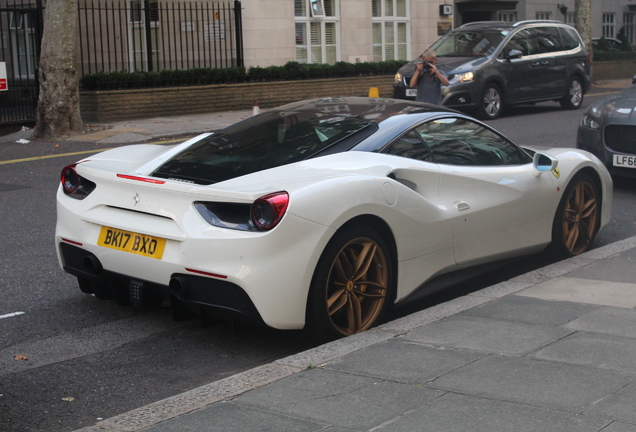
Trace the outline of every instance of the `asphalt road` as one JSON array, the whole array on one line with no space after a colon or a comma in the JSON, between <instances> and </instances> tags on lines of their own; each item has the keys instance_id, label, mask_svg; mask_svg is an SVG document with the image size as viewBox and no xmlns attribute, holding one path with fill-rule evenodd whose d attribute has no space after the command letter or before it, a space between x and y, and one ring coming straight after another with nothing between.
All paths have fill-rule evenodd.
<instances>
[{"instance_id":1,"label":"asphalt road","mask_svg":"<svg viewBox=\"0 0 636 432\"><path fill-rule=\"evenodd\" d=\"M71 431L121 413L311 347L313 343L300 332L285 332L249 327L233 327L224 322L204 327L197 321L173 322L168 309L138 311L80 293L74 278L62 272L58 267L53 240L55 220L55 195L61 168L81 157L67 153L100 148L94 144L61 142L33 142L28 145L8 144L0 146L0 305L0 430L8 432L20 431ZM583 110L563 111L555 102L516 108L491 124L520 144L529 145L574 147L577 126ZM597 236L596 247L636 235L636 186L628 182L616 182L613 221ZM497 278L507 278L544 264L541 258L534 257L522 266L509 266L497 274ZM477 288L494 280L491 275L463 285L458 292ZM45 159L8 163L1 162L45 155L57 156ZM435 296L414 307L424 307L445 298ZM587 96L585 106L600 96Z\"/></svg>"}]
</instances>

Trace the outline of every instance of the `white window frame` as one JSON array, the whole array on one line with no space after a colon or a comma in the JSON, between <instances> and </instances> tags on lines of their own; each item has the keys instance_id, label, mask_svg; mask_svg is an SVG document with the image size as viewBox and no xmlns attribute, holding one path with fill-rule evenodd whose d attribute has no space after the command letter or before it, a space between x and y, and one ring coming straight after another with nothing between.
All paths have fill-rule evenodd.
<instances>
[{"instance_id":1,"label":"white window frame","mask_svg":"<svg viewBox=\"0 0 636 432\"><path fill-rule=\"evenodd\" d=\"M628 41L632 46L636 45L636 13L632 12L625 12L623 15L623 26L625 29L625 35Z\"/></svg>"},{"instance_id":2,"label":"white window frame","mask_svg":"<svg viewBox=\"0 0 636 432\"><path fill-rule=\"evenodd\" d=\"M128 58L130 70L138 70L149 71L146 50L145 13L143 0L129 0L127 3L129 13L128 18L128 29L129 33L128 42ZM161 26L159 20L151 13L151 18L150 27L152 36L152 42L161 42L156 36L157 29ZM154 69L156 70L162 54L161 49L156 43L152 43L152 48ZM151 0L151 9L157 6L158 0ZM134 16L136 12L139 12L139 17ZM134 46L136 41L139 46ZM134 7L138 4L139 8Z\"/></svg>"},{"instance_id":3,"label":"white window frame","mask_svg":"<svg viewBox=\"0 0 636 432\"><path fill-rule=\"evenodd\" d=\"M535 14L537 20L551 20L552 14L551 12L536 12L536 16Z\"/></svg>"},{"instance_id":4,"label":"white window frame","mask_svg":"<svg viewBox=\"0 0 636 432\"><path fill-rule=\"evenodd\" d=\"M603 37L608 38L615 38L616 34L616 13L602 13L602 33Z\"/></svg>"},{"instance_id":5,"label":"white window frame","mask_svg":"<svg viewBox=\"0 0 636 432\"><path fill-rule=\"evenodd\" d=\"M304 6L301 10L305 13L301 16L295 14L296 56L296 61L300 63L327 63L328 56L330 47L335 49L335 57L334 62L338 62L341 58L340 39L340 22L339 13L341 0L333 0L333 16L326 15L327 10L324 4L324 0L295 0ZM312 44L311 35L312 24L320 26L320 42ZM327 28L331 25L335 26L334 43L327 44ZM320 57L313 56L314 49L320 47ZM298 52L304 52L305 56L300 56Z\"/></svg>"},{"instance_id":6,"label":"white window frame","mask_svg":"<svg viewBox=\"0 0 636 432\"><path fill-rule=\"evenodd\" d=\"M513 10L509 10L511 11L499 11L498 13L499 21L508 22L513 23L517 21L517 12Z\"/></svg>"},{"instance_id":7,"label":"white window frame","mask_svg":"<svg viewBox=\"0 0 636 432\"><path fill-rule=\"evenodd\" d=\"M566 14L565 19L565 23L567 24L574 25L575 23L575 11L568 11Z\"/></svg>"},{"instance_id":8,"label":"white window frame","mask_svg":"<svg viewBox=\"0 0 636 432\"><path fill-rule=\"evenodd\" d=\"M372 29L373 39L372 43L373 61L399 60L408 61L411 52L410 29L410 1L404 0L405 16L397 16L398 0L378 0L380 8L379 11L379 16L372 16ZM405 41L399 41L399 27L404 25ZM380 28L381 38L380 42L375 42L375 30L378 26ZM391 3L391 11L387 11L387 2ZM393 58L388 58L387 52L393 52ZM377 48L380 48L381 56L376 54Z\"/></svg>"}]
</instances>

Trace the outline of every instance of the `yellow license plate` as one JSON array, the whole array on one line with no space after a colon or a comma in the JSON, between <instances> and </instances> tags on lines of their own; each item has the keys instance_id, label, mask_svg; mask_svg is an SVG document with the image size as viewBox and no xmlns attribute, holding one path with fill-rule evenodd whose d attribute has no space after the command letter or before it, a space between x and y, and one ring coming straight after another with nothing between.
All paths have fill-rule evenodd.
<instances>
[{"instance_id":1,"label":"yellow license plate","mask_svg":"<svg viewBox=\"0 0 636 432\"><path fill-rule=\"evenodd\" d=\"M161 260L165 247L166 239L126 231L103 226L101 229L97 244L101 246Z\"/></svg>"}]
</instances>

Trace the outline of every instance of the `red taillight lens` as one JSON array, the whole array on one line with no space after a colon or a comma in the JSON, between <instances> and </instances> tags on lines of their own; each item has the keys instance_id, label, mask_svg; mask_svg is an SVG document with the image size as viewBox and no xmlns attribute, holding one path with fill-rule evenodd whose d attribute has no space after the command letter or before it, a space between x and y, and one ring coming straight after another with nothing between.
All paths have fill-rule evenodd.
<instances>
[{"instance_id":1,"label":"red taillight lens","mask_svg":"<svg viewBox=\"0 0 636 432\"><path fill-rule=\"evenodd\" d=\"M269 230L275 227L280 221L284 215L288 206L289 200L289 196L287 192L278 192L258 198L254 203L252 207L252 220L255 226L260 230Z\"/></svg>"},{"instance_id":2,"label":"red taillight lens","mask_svg":"<svg viewBox=\"0 0 636 432\"><path fill-rule=\"evenodd\" d=\"M76 164L72 164L63 168L61 175L61 182L64 189L65 193L72 194L78 189L80 185L79 176L76 171Z\"/></svg>"},{"instance_id":3,"label":"red taillight lens","mask_svg":"<svg viewBox=\"0 0 636 432\"><path fill-rule=\"evenodd\" d=\"M95 188L96 184L91 181L84 178L77 174L76 169L77 164L72 164L62 169L61 178L62 189L66 195L76 199L82 200L88 196Z\"/></svg>"}]
</instances>

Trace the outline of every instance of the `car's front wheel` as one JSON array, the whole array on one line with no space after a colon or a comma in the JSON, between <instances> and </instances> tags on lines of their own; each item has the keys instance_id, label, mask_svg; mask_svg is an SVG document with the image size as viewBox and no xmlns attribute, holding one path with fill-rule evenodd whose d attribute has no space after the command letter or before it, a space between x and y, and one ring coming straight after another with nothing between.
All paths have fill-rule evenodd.
<instances>
[{"instance_id":1,"label":"car's front wheel","mask_svg":"<svg viewBox=\"0 0 636 432\"><path fill-rule=\"evenodd\" d=\"M598 230L601 206L600 201L600 195L597 184L590 176L583 174L575 177L568 186L558 207L553 225L552 236L552 250L558 257L571 257L588 251Z\"/></svg>"},{"instance_id":2,"label":"car's front wheel","mask_svg":"<svg viewBox=\"0 0 636 432\"><path fill-rule=\"evenodd\" d=\"M584 95L583 92L583 87L579 78L577 77L572 77L568 84L567 90L565 95L560 101L561 106L565 109L578 109L582 104Z\"/></svg>"},{"instance_id":3,"label":"car's front wheel","mask_svg":"<svg viewBox=\"0 0 636 432\"><path fill-rule=\"evenodd\" d=\"M388 308L393 290L393 268L391 252L385 240L375 229L360 225L343 229L336 234L325 249L316 268L309 294L306 327L315 338L323 341L330 340L364 331L379 323Z\"/></svg>"},{"instance_id":4,"label":"car's front wheel","mask_svg":"<svg viewBox=\"0 0 636 432\"><path fill-rule=\"evenodd\" d=\"M482 93L479 103L478 111L477 113L480 119L491 120L500 116L503 106L503 96L499 87L495 84L488 84Z\"/></svg>"}]
</instances>

